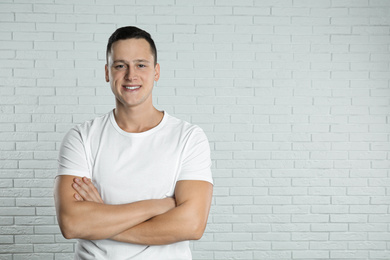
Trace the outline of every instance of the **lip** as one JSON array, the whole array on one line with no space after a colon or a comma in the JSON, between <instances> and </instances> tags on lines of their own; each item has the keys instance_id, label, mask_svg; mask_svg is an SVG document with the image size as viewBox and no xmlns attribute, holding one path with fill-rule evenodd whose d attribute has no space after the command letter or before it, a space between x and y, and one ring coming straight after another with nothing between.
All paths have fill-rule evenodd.
<instances>
[{"instance_id":1,"label":"lip","mask_svg":"<svg viewBox=\"0 0 390 260\"><path fill-rule=\"evenodd\" d=\"M122 85L122 88L126 91L130 91L130 92L132 91L136 91L138 90L143 86L139 85ZM135 88L133 89L127 89L129 88Z\"/></svg>"}]
</instances>

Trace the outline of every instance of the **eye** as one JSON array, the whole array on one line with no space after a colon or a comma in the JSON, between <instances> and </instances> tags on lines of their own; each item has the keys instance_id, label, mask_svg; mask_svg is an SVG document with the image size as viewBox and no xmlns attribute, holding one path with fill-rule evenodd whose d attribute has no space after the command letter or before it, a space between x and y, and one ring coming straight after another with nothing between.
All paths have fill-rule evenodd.
<instances>
[{"instance_id":1,"label":"eye","mask_svg":"<svg viewBox=\"0 0 390 260\"><path fill-rule=\"evenodd\" d=\"M115 68L118 69L122 69L126 67L122 64L118 64L120 65L116 65Z\"/></svg>"},{"instance_id":2,"label":"eye","mask_svg":"<svg viewBox=\"0 0 390 260\"><path fill-rule=\"evenodd\" d=\"M138 67L141 68L145 68L147 66L143 64L138 64Z\"/></svg>"}]
</instances>

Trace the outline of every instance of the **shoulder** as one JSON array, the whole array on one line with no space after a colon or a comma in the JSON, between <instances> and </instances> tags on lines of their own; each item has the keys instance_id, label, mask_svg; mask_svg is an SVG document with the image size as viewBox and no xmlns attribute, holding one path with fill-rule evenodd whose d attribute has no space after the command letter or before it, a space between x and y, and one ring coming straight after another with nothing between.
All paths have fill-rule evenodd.
<instances>
[{"instance_id":1,"label":"shoulder","mask_svg":"<svg viewBox=\"0 0 390 260\"><path fill-rule=\"evenodd\" d=\"M186 121L173 116L167 114L167 120L166 125L169 130L176 132L176 134L180 134L180 135L188 137L188 138L192 136L197 136L202 135L200 136L205 136L203 129L199 126L195 124L190 123Z\"/></svg>"},{"instance_id":2,"label":"shoulder","mask_svg":"<svg viewBox=\"0 0 390 260\"><path fill-rule=\"evenodd\" d=\"M92 134L98 131L102 131L103 127L109 122L111 112L110 112L103 115L101 115L95 118L76 125L71 128L66 135L66 137L73 137L77 136L79 138L83 139Z\"/></svg>"}]
</instances>

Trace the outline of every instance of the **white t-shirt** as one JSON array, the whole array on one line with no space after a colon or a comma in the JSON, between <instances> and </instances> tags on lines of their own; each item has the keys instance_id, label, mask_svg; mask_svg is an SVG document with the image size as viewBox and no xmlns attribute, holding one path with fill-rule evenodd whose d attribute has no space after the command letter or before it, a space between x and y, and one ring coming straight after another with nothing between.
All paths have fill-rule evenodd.
<instances>
[{"instance_id":1,"label":"white t-shirt","mask_svg":"<svg viewBox=\"0 0 390 260\"><path fill-rule=\"evenodd\" d=\"M164 112L164 116L159 125L147 131L140 133L129 133L122 130L117 124L112 110L107 114L86 122L71 129L64 138L60 150L58 175L66 175L85 176L91 179L97 188L105 204L124 204L147 199L159 199L173 196L176 182L182 180L202 180L212 183L210 151L208 140L203 130L199 127L173 117ZM85 240L79 239L76 248L75 259L108 259L112 260L129 259L192 259L188 241L181 242L160 246L152 246L138 245L108 240Z\"/></svg>"}]
</instances>

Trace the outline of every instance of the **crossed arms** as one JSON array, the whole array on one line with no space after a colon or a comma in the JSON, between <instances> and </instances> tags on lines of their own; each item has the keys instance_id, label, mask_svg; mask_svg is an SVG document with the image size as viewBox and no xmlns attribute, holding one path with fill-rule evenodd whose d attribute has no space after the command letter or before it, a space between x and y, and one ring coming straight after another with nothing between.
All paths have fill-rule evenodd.
<instances>
[{"instance_id":1,"label":"crossed arms","mask_svg":"<svg viewBox=\"0 0 390 260\"><path fill-rule=\"evenodd\" d=\"M185 180L177 182L175 190L175 198L156 199L140 201L132 203L119 205L109 205L104 203L96 189L88 179L74 176L64 175L56 177L54 195L58 221L61 231L66 239L76 238L93 240L104 239L110 239L122 242L149 245L162 245L187 240L196 240L201 238L205 229L210 208L213 188L212 184L204 181Z\"/></svg>"}]
</instances>

